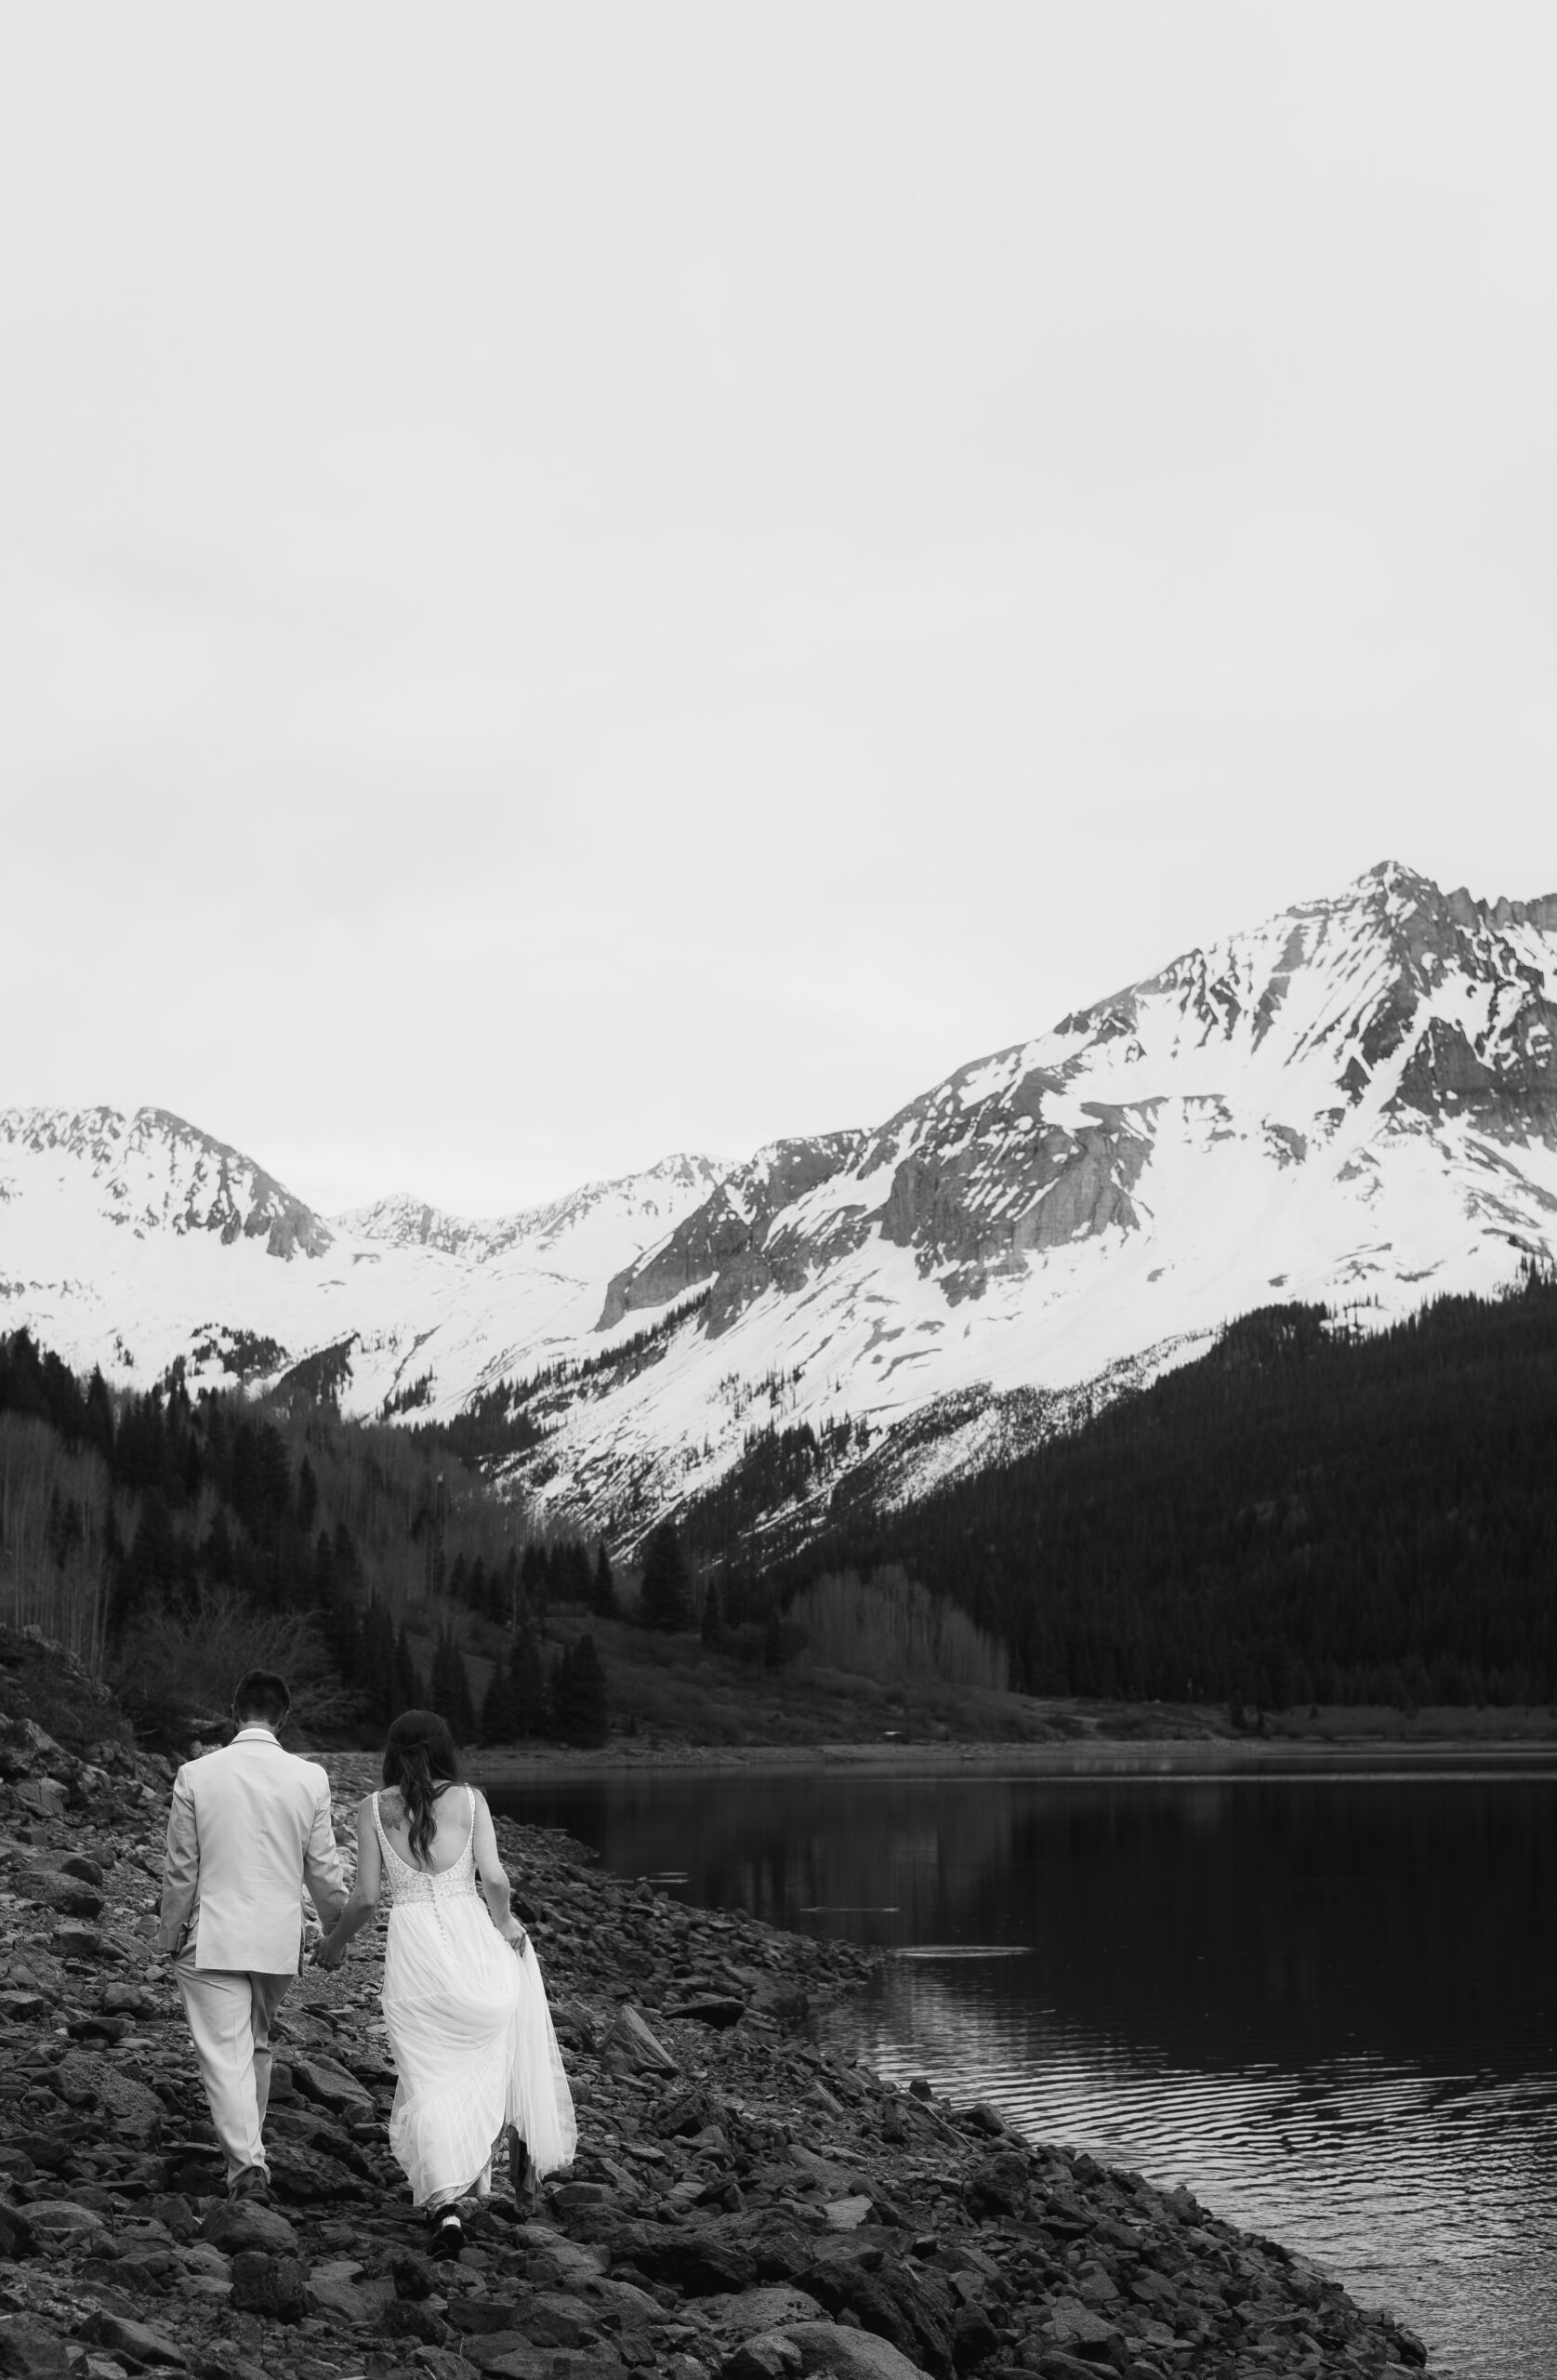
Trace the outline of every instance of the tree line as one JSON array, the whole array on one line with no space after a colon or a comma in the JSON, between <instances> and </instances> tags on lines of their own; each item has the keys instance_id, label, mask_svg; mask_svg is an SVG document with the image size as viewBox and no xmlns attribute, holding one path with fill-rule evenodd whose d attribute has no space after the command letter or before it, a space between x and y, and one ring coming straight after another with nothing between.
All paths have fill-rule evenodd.
<instances>
[{"instance_id":1,"label":"tree line","mask_svg":"<svg viewBox=\"0 0 1557 2380\"><path fill-rule=\"evenodd\" d=\"M839 1491L824 1538L781 1574L791 1592L822 1571L896 1563L1010 1646L1018 1686L1033 1694L1226 1701L1241 1709L1311 1703L1549 1703L1557 1699L1557 1279L1532 1264L1514 1291L1499 1298L1445 1297L1371 1337L1345 1329L1317 1305L1273 1304L1231 1323L1210 1352L1034 1451L881 1516Z\"/></svg>"}]
</instances>

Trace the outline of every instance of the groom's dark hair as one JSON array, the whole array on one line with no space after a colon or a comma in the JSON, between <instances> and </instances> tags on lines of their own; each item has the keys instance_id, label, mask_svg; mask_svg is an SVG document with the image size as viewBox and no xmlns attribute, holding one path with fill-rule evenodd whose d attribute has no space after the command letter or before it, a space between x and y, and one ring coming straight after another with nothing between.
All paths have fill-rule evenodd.
<instances>
[{"instance_id":1,"label":"groom's dark hair","mask_svg":"<svg viewBox=\"0 0 1557 2380\"><path fill-rule=\"evenodd\" d=\"M281 1674L266 1670L253 1669L244 1674L234 1690L232 1699L233 1713L239 1725L257 1721L277 1729L285 1722L290 1707L290 1692Z\"/></svg>"}]
</instances>

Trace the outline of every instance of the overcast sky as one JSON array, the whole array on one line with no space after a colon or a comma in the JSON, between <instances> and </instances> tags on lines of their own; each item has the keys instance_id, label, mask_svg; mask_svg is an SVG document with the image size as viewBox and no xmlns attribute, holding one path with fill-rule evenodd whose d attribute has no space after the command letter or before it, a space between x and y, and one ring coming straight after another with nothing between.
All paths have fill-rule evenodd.
<instances>
[{"instance_id":1,"label":"overcast sky","mask_svg":"<svg viewBox=\"0 0 1557 2380\"><path fill-rule=\"evenodd\" d=\"M1408 6L797 5L137 7L9 0L0 40L0 1103L164 1104L245 1148L326 1211L398 1188L486 1213L689 1146L733 1157L775 1135L877 1120L946 1071L1202 943L1393 857L1486 896L1557 890L1557 166L1550 11Z\"/></svg>"}]
</instances>

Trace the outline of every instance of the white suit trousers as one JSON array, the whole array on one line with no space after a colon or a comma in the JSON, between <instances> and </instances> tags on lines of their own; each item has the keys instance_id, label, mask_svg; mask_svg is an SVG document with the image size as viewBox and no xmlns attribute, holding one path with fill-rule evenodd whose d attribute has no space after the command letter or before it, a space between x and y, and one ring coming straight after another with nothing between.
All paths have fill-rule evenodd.
<instances>
[{"instance_id":1,"label":"white suit trousers","mask_svg":"<svg viewBox=\"0 0 1557 2380\"><path fill-rule=\"evenodd\" d=\"M194 1942L189 1943L176 1962L176 1972L213 2122L227 2161L229 2186L241 2169L257 2166L269 2171L261 2139L270 2080L270 2030L294 1976L292 1972L271 1974L196 1967Z\"/></svg>"}]
</instances>

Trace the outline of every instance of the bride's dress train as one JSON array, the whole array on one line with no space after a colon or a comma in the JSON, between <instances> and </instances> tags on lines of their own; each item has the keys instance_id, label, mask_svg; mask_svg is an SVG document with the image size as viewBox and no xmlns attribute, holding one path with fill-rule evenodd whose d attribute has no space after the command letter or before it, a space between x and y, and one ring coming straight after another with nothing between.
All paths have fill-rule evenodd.
<instances>
[{"instance_id":1,"label":"bride's dress train","mask_svg":"<svg viewBox=\"0 0 1557 2380\"><path fill-rule=\"evenodd\" d=\"M388 1840L375 1793L373 1811L390 1901L381 2004L399 2076L389 2132L389 2147L408 2175L416 2205L425 2206L486 2188L495 2147L507 2126L515 2126L527 2146L532 2170L540 2176L573 2162L577 2124L538 1963L528 1938L518 1956L496 1931L476 1882L473 1843L475 1797L471 1794L471 1833L458 1860L439 1874L410 1867Z\"/></svg>"}]
</instances>

